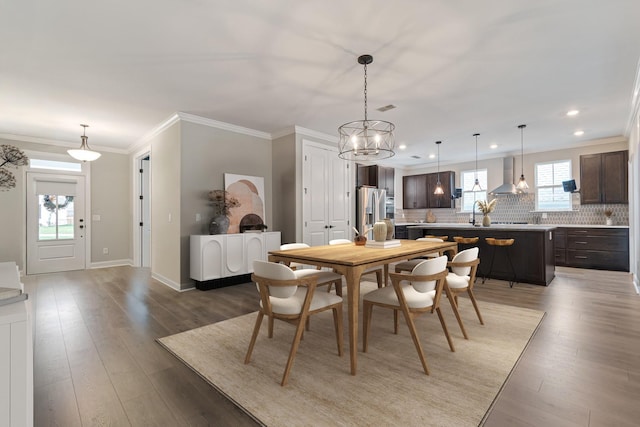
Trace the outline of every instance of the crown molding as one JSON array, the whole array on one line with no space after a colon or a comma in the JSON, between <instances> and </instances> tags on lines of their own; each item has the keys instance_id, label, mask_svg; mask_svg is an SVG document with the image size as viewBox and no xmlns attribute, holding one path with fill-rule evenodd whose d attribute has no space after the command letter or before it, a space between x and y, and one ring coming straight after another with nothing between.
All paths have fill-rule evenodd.
<instances>
[{"instance_id":1,"label":"crown molding","mask_svg":"<svg viewBox=\"0 0 640 427\"><path fill-rule=\"evenodd\" d=\"M339 139L336 135L332 135L302 127L300 126L293 126L294 132L301 135L309 137L317 138L325 141L334 143L338 145Z\"/></svg>"},{"instance_id":2,"label":"crown molding","mask_svg":"<svg viewBox=\"0 0 640 427\"><path fill-rule=\"evenodd\" d=\"M181 120L192 123L199 124L215 128L256 137L263 139L271 140L271 134L264 132L215 120L191 114L180 112L175 113L179 118Z\"/></svg>"},{"instance_id":3,"label":"crown molding","mask_svg":"<svg viewBox=\"0 0 640 427\"><path fill-rule=\"evenodd\" d=\"M17 141L57 146L67 148L77 148L80 146L80 142L70 142L51 139L19 135L0 133L0 139L4 139ZM91 148L95 151L103 152L107 152L119 154L129 154L129 149L119 149L111 147L108 147L91 144Z\"/></svg>"}]
</instances>

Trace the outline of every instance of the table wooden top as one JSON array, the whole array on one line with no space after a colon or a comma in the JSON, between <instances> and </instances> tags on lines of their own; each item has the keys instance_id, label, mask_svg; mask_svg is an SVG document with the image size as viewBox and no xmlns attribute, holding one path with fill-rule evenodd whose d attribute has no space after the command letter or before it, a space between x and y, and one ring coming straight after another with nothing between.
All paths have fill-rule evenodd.
<instances>
[{"instance_id":1,"label":"table wooden top","mask_svg":"<svg viewBox=\"0 0 640 427\"><path fill-rule=\"evenodd\" d=\"M270 251L269 255L280 260L284 260L315 264L323 264L353 266L364 265L375 263L399 261L432 252L452 250L457 250L457 242L434 242L410 240L400 240L400 246L391 248L374 248L352 244L330 245L317 246L299 249Z\"/></svg>"}]
</instances>

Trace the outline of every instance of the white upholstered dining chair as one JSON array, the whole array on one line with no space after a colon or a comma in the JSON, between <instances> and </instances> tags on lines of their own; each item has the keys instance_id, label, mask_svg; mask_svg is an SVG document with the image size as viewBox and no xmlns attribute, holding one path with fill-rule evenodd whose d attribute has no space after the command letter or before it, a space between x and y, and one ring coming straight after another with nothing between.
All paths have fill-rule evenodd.
<instances>
[{"instance_id":1,"label":"white upholstered dining chair","mask_svg":"<svg viewBox=\"0 0 640 427\"><path fill-rule=\"evenodd\" d=\"M290 373L304 330L304 326L309 316L327 310L333 310L334 323L338 350L338 355L342 356L343 350L342 298L331 293L315 292L317 284L317 276L311 275L297 276L295 271L283 264L255 260L253 263L254 271L252 279L258 287L260 295L260 307L244 363L249 364L264 315L268 317L268 337L273 338L273 327L274 319L285 321L297 325L296 329L281 383L282 387L287 384Z\"/></svg>"},{"instance_id":2,"label":"white upholstered dining chair","mask_svg":"<svg viewBox=\"0 0 640 427\"><path fill-rule=\"evenodd\" d=\"M451 271L447 274L445 288L446 293L465 339L468 339L467 333L459 313L458 294L467 292L478 317L480 324L484 324L473 290L477 269L481 259L478 258L479 248L475 247L458 252L448 264Z\"/></svg>"},{"instance_id":3,"label":"white upholstered dining chair","mask_svg":"<svg viewBox=\"0 0 640 427\"><path fill-rule=\"evenodd\" d=\"M422 257L417 258L401 262L395 265L395 273L407 272L411 272L415 266L426 259L432 258L436 258L440 256L438 252L427 254ZM417 238L416 241L431 242L442 242L445 240L438 238L422 237L424 238Z\"/></svg>"},{"instance_id":4,"label":"white upholstered dining chair","mask_svg":"<svg viewBox=\"0 0 640 427\"><path fill-rule=\"evenodd\" d=\"M437 313L451 352L455 351L455 349L439 306L447 271L447 256L424 260L415 267L410 274L398 273L391 273L392 286L377 289L365 295L363 299L363 351L368 352L368 340L371 323L372 312L374 306L393 309L394 313L394 333L398 333L398 312L402 311L421 362L425 374L430 375L426 360L414 322L414 318L425 312Z\"/></svg>"},{"instance_id":5,"label":"white upholstered dining chair","mask_svg":"<svg viewBox=\"0 0 640 427\"><path fill-rule=\"evenodd\" d=\"M316 275L317 285L320 286L328 285L327 291L330 291L333 285L335 284L337 295L342 296L342 275L328 269L314 268L305 268L305 264L296 263L292 263L288 266L294 270L299 277L311 274ZM311 247L307 244L303 243L290 243L288 244L284 244L280 246L280 250L288 250L306 248Z\"/></svg>"},{"instance_id":6,"label":"white upholstered dining chair","mask_svg":"<svg viewBox=\"0 0 640 427\"><path fill-rule=\"evenodd\" d=\"M383 277L384 267L380 266L372 267L365 270L361 275L370 274L375 274L378 288L384 287ZM354 243L347 239L334 239L329 241L329 245L352 244Z\"/></svg>"}]
</instances>

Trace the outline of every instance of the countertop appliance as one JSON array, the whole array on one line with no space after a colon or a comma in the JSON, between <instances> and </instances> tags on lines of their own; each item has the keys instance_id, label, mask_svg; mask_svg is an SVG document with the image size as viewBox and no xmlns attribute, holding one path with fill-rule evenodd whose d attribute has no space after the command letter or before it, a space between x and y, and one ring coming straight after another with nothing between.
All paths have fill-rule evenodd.
<instances>
[{"instance_id":1,"label":"countertop appliance","mask_svg":"<svg viewBox=\"0 0 640 427\"><path fill-rule=\"evenodd\" d=\"M386 216L386 190L368 186L357 187L356 210L356 227L361 234L366 230L372 228L375 222L383 220ZM368 239L373 239L373 233L370 231L364 234Z\"/></svg>"}]
</instances>

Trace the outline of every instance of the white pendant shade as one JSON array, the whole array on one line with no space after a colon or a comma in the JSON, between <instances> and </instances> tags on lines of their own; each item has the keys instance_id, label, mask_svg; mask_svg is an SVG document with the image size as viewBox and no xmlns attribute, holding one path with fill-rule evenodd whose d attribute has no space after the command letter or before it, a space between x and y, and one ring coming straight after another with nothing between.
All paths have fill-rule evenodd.
<instances>
[{"instance_id":1,"label":"white pendant shade","mask_svg":"<svg viewBox=\"0 0 640 427\"><path fill-rule=\"evenodd\" d=\"M84 129L83 135L81 137L81 147L78 149L71 149L67 150L68 154L74 158L81 161L93 161L98 159L101 155L101 153L94 151L89 148L88 142L88 138L86 135L86 129L89 125L81 124Z\"/></svg>"}]
</instances>

